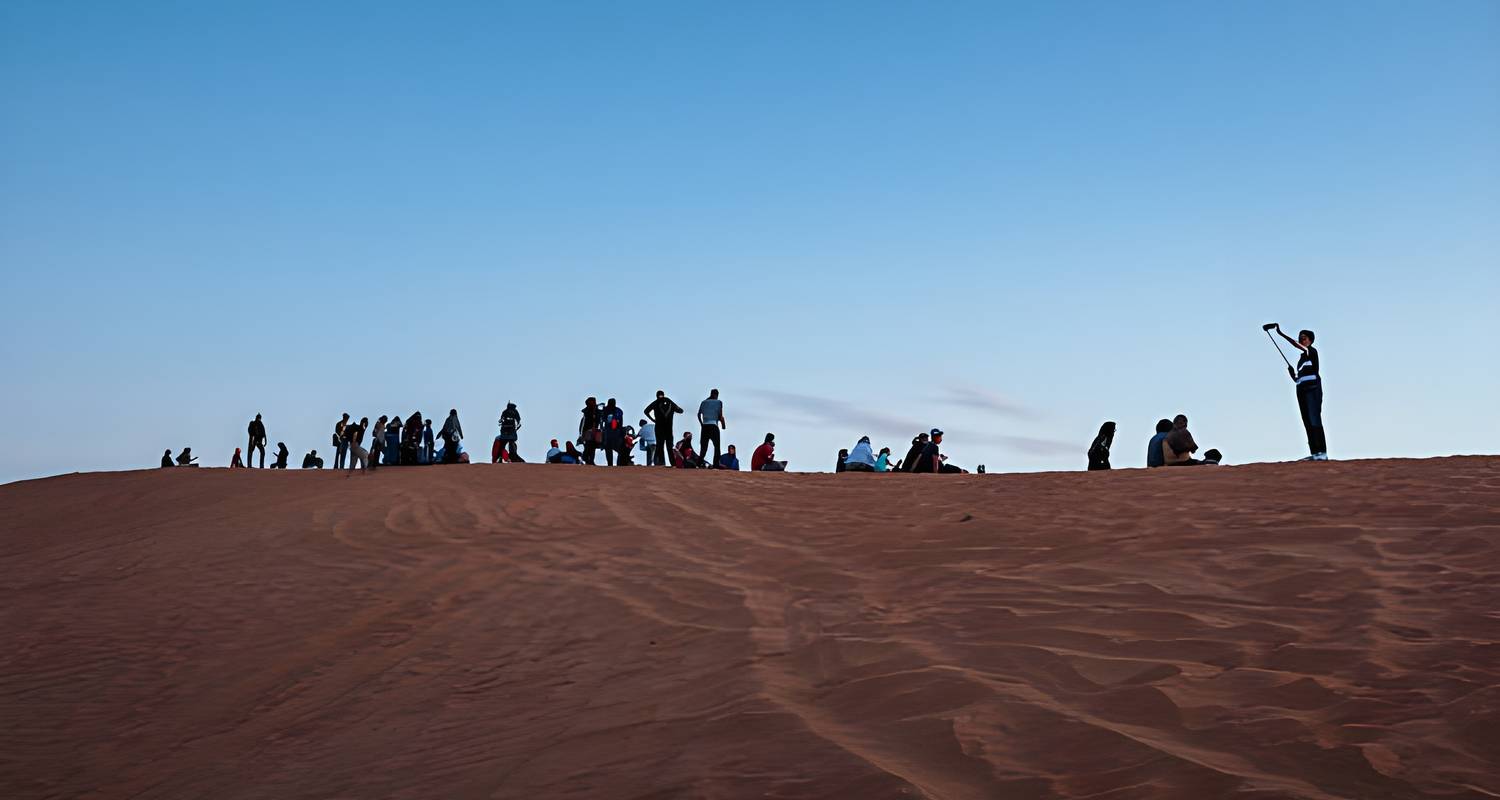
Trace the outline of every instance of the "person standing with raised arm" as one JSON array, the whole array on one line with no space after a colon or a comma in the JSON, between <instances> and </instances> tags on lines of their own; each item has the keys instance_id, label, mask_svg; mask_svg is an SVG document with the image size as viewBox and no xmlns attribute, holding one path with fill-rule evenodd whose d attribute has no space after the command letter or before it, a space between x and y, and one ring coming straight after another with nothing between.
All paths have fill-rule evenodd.
<instances>
[{"instance_id":1,"label":"person standing with raised arm","mask_svg":"<svg viewBox=\"0 0 1500 800\"><path fill-rule=\"evenodd\" d=\"M1301 330L1297 338L1293 339L1282 331L1280 324L1275 324L1275 332L1302 352L1295 367L1288 367L1289 374L1296 387L1297 399L1311 455L1301 460L1327 461L1327 448L1322 419L1322 407L1323 393L1320 374L1319 354L1314 346L1315 334L1310 330Z\"/></svg>"},{"instance_id":2,"label":"person standing with raised arm","mask_svg":"<svg viewBox=\"0 0 1500 800\"><path fill-rule=\"evenodd\" d=\"M655 425L656 437L656 462L658 466L671 467L671 460L667 452L673 447L673 415L685 413L683 409L665 395L664 390L658 390L656 400L647 406L643 413Z\"/></svg>"},{"instance_id":3,"label":"person standing with raised arm","mask_svg":"<svg viewBox=\"0 0 1500 800\"><path fill-rule=\"evenodd\" d=\"M699 449L702 456L706 461L709 442L713 442L714 456L710 464L716 469L721 457L720 446L720 431L727 428L727 422L723 412L723 404L719 397L719 389L712 389L709 397L701 402L697 414L701 429Z\"/></svg>"}]
</instances>

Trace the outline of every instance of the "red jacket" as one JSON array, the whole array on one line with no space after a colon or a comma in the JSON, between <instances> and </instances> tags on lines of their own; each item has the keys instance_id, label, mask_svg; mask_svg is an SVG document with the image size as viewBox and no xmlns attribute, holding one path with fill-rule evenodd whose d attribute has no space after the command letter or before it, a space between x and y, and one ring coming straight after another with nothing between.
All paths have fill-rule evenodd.
<instances>
[{"instance_id":1,"label":"red jacket","mask_svg":"<svg viewBox=\"0 0 1500 800\"><path fill-rule=\"evenodd\" d=\"M774 446L770 443L763 443L752 453L751 468L752 471L760 471L762 467L773 459L774 453Z\"/></svg>"}]
</instances>

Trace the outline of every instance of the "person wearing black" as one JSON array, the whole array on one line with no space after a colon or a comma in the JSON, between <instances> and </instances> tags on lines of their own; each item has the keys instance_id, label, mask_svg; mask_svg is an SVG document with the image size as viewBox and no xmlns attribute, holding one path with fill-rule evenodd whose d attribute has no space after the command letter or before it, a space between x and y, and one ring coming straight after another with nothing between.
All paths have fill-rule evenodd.
<instances>
[{"instance_id":1,"label":"person wearing black","mask_svg":"<svg viewBox=\"0 0 1500 800\"><path fill-rule=\"evenodd\" d=\"M387 415L382 415L370 430L370 445L368 450L367 469L372 472L380 466L385 444L385 431L388 420Z\"/></svg>"},{"instance_id":2,"label":"person wearing black","mask_svg":"<svg viewBox=\"0 0 1500 800\"><path fill-rule=\"evenodd\" d=\"M658 390L656 400L646 407L644 414L655 426L656 440L656 464L670 468L672 460L668 455L673 446L673 418L675 414L685 413L683 409L665 395L664 390Z\"/></svg>"},{"instance_id":3,"label":"person wearing black","mask_svg":"<svg viewBox=\"0 0 1500 800\"><path fill-rule=\"evenodd\" d=\"M361 470L367 469L367 452L362 445L364 433L369 424L369 417L362 417L358 423L348 423L343 430L343 438L347 445L348 459L346 463L347 469L352 473L357 463Z\"/></svg>"},{"instance_id":4,"label":"person wearing black","mask_svg":"<svg viewBox=\"0 0 1500 800\"><path fill-rule=\"evenodd\" d=\"M609 398L601 413L601 425L603 433L603 446L607 466L615 466L616 455L620 452L625 433L625 427L623 421L623 410L618 406L615 398ZM622 459L621 466L625 465Z\"/></svg>"},{"instance_id":5,"label":"person wearing black","mask_svg":"<svg viewBox=\"0 0 1500 800\"><path fill-rule=\"evenodd\" d=\"M583 462L589 465L595 465L595 452L603 443L602 416L596 397L586 397L585 405L581 411L581 417L578 430L579 434L579 441L583 447Z\"/></svg>"},{"instance_id":6,"label":"person wearing black","mask_svg":"<svg viewBox=\"0 0 1500 800\"><path fill-rule=\"evenodd\" d=\"M267 436L261 414L257 414L248 426L249 444L245 452L246 467L254 467L254 455L257 447L260 451L261 467L265 468L266 446Z\"/></svg>"},{"instance_id":7,"label":"person wearing black","mask_svg":"<svg viewBox=\"0 0 1500 800\"><path fill-rule=\"evenodd\" d=\"M287 469L288 465L289 451L284 442L278 442L278 449L273 463L271 469Z\"/></svg>"},{"instance_id":8,"label":"person wearing black","mask_svg":"<svg viewBox=\"0 0 1500 800\"><path fill-rule=\"evenodd\" d=\"M914 472L919 458L927 443L929 434L923 433L914 438L910 447L898 468L900 472Z\"/></svg>"},{"instance_id":9,"label":"person wearing black","mask_svg":"<svg viewBox=\"0 0 1500 800\"><path fill-rule=\"evenodd\" d=\"M933 473L956 474L965 471L957 466L946 464L940 453L940 447L944 434L942 430L934 428L920 455L918 456L916 465L912 472L921 473Z\"/></svg>"},{"instance_id":10,"label":"person wearing black","mask_svg":"<svg viewBox=\"0 0 1500 800\"><path fill-rule=\"evenodd\" d=\"M348 453L348 440L344 434L345 427L350 424L350 413L344 412L340 421L336 422L333 434L332 441L335 451L334 469L342 468Z\"/></svg>"},{"instance_id":11,"label":"person wearing black","mask_svg":"<svg viewBox=\"0 0 1500 800\"><path fill-rule=\"evenodd\" d=\"M521 417L515 403L509 402L498 420L500 431L499 437L504 447L508 450L508 455L510 463L520 463L522 460L518 452L518 432L521 426Z\"/></svg>"},{"instance_id":12,"label":"person wearing black","mask_svg":"<svg viewBox=\"0 0 1500 800\"><path fill-rule=\"evenodd\" d=\"M721 431L728 428L724 415L723 402L719 398L719 389L712 389L709 397L701 402L697 415L701 430L699 448L704 459L708 459L707 450L711 441L713 445L714 453L710 466L716 468L721 457L720 448Z\"/></svg>"},{"instance_id":13,"label":"person wearing black","mask_svg":"<svg viewBox=\"0 0 1500 800\"><path fill-rule=\"evenodd\" d=\"M324 465L323 459L317 456L316 449L309 452L304 458L302 464L302 469L322 469Z\"/></svg>"},{"instance_id":14,"label":"person wearing black","mask_svg":"<svg viewBox=\"0 0 1500 800\"><path fill-rule=\"evenodd\" d=\"M164 455L162 457L160 466L163 468L169 468L174 467L171 450L169 448L164 451Z\"/></svg>"},{"instance_id":15,"label":"person wearing black","mask_svg":"<svg viewBox=\"0 0 1500 800\"><path fill-rule=\"evenodd\" d=\"M1319 368L1319 355L1313 344L1316 335L1310 330L1301 330L1298 337L1294 340L1282 331L1278 323L1275 328L1276 332L1299 350L1301 354L1295 367L1288 367L1290 376L1295 385L1300 412L1311 454L1302 460L1327 461L1327 448L1322 419L1322 407L1323 393Z\"/></svg>"},{"instance_id":16,"label":"person wearing black","mask_svg":"<svg viewBox=\"0 0 1500 800\"><path fill-rule=\"evenodd\" d=\"M1110 470L1109 453L1116 427L1116 423L1112 421L1106 421L1101 427L1088 452L1088 471Z\"/></svg>"},{"instance_id":17,"label":"person wearing black","mask_svg":"<svg viewBox=\"0 0 1500 800\"><path fill-rule=\"evenodd\" d=\"M459 463L459 441L464 437L456 409L450 409L450 412L439 435L444 441L444 463Z\"/></svg>"},{"instance_id":18,"label":"person wearing black","mask_svg":"<svg viewBox=\"0 0 1500 800\"><path fill-rule=\"evenodd\" d=\"M836 458L835 473L842 473L846 471L846 466L849 455L849 449L840 449Z\"/></svg>"},{"instance_id":19,"label":"person wearing black","mask_svg":"<svg viewBox=\"0 0 1500 800\"><path fill-rule=\"evenodd\" d=\"M180 467L189 466L195 466L196 457L191 455L191 448L185 447L179 454L176 460L176 464Z\"/></svg>"},{"instance_id":20,"label":"person wearing black","mask_svg":"<svg viewBox=\"0 0 1500 800\"><path fill-rule=\"evenodd\" d=\"M424 429L424 423L422 415L418 410L408 417L404 426L401 441L399 462L404 465L415 465L423 463L421 458L422 440Z\"/></svg>"}]
</instances>

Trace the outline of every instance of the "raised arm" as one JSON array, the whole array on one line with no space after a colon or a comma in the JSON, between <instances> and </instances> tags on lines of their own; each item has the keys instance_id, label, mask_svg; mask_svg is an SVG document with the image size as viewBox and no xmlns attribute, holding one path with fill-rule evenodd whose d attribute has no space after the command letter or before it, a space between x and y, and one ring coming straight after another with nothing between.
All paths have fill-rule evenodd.
<instances>
[{"instance_id":1,"label":"raised arm","mask_svg":"<svg viewBox=\"0 0 1500 800\"><path fill-rule=\"evenodd\" d=\"M1305 352L1306 348L1297 340L1287 335L1281 328L1279 324L1277 324L1275 329L1278 335L1280 336L1300 351Z\"/></svg>"}]
</instances>

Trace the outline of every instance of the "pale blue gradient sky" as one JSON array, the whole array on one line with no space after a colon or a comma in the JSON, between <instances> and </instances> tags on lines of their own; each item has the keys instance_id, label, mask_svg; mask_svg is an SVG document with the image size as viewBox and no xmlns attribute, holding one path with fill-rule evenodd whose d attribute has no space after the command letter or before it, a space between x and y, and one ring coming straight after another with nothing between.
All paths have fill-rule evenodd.
<instances>
[{"instance_id":1,"label":"pale blue gradient sky","mask_svg":"<svg viewBox=\"0 0 1500 800\"><path fill-rule=\"evenodd\" d=\"M662 387L691 411L712 385L724 389L731 440L747 452L770 429L796 468L824 469L863 432L899 452L918 428L945 427L954 462L998 470L1077 469L1101 420L1119 421L1115 465L1138 466L1155 419L1186 411L1200 443L1221 448L1230 462L1295 458L1305 451L1292 388L1259 323L1316 328L1324 361L1328 439L1335 458L1499 451L1496 301L1500 288L1500 4L1489 2L1044 3L88 3L0 2L0 365L6 377L0 406L13 431L0 455L0 481L67 471L154 466L163 449L191 445L207 464L225 464L254 412L265 413L272 442L323 452L336 415L461 411L473 448L485 452L504 401L519 402L527 457L573 431L584 395L616 396L635 413Z\"/></svg>"}]
</instances>

